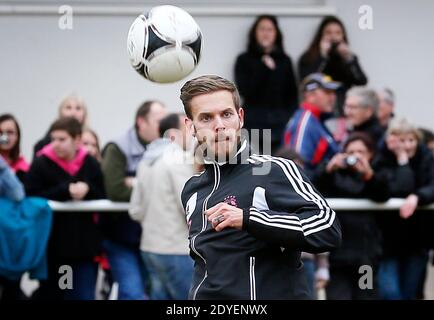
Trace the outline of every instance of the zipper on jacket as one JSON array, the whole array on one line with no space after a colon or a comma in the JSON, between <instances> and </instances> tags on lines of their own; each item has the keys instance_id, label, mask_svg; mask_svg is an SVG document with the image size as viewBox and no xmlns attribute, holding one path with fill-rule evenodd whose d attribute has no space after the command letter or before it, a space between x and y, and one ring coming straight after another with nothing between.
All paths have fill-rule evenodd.
<instances>
[{"instance_id":1,"label":"zipper on jacket","mask_svg":"<svg viewBox=\"0 0 434 320\"><path fill-rule=\"evenodd\" d=\"M250 283L250 299L252 300L256 300L256 286L255 267L255 257L250 257L249 275Z\"/></svg>"},{"instance_id":2,"label":"zipper on jacket","mask_svg":"<svg viewBox=\"0 0 434 320\"><path fill-rule=\"evenodd\" d=\"M196 239L207 227L207 217L204 213L207 209L207 204L209 199L216 190L218 188L220 181L220 169L216 163L213 163L214 171L214 184L213 188L211 192L205 199L203 204L202 219L202 227L201 231L192 238L191 245L193 251L204 261L205 267L205 272L204 277L200 283L198 285L194 291L192 299L195 300L196 298L197 293L200 287L207 277L206 262L205 258L197 251L194 245Z\"/></svg>"}]
</instances>

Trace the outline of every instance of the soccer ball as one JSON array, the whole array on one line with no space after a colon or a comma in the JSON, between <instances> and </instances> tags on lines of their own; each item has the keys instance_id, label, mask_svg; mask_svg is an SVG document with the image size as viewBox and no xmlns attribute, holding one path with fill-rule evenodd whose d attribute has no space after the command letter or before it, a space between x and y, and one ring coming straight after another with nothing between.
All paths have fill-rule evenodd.
<instances>
[{"instance_id":1,"label":"soccer ball","mask_svg":"<svg viewBox=\"0 0 434 320\"><path fill-rule=\"evenodd\" d=\"M202 43L202 35L198 25L191 15L181 8L169 5L165 5L152 8L147 15L142 14L135 19L129 30L127 43L127 47L130 61L135 70L148 79L154 82L161 83L168 83L177 81L182 79L192 72L198 63L200 58Z\"/></svg>"}]
</instances>

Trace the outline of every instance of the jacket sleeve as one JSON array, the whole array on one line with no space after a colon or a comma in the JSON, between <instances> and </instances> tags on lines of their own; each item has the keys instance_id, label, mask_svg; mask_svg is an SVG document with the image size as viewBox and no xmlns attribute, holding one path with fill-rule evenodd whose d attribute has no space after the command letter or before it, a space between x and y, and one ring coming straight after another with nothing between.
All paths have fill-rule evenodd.
<instances>
[{"instance_id":1,"label":"jacket sleeve","mask_svg":"<svg viewBox=\"0 0 434 320\"><path fill-rule=\"evenodd\" d=\"M348 84L353 85L366 85L368 81L368 80L361 67L358 60L357 56L353 56L352 60L348 62L346 62L347 64L347 70Z\"/></svg>"},{"instance_id":2,"label":"jacket sleeve","mask_svg":"<svg viewBox=\"0 0 434 320\"><path fill-rule=\"evenodd\" d=\"M148 183L147 175L149 168L143 161L138 165L137 176L137 182L133 188L130 201L130 205L129 214L132 219L138 222L142 222L144 219L146 211L146 205L148 204L147 195L146 189L150 187Z\"/></svg>"},{"instance_id":3,"label":"jacket sleeve","mask_svg":"<svg viewBox=\"0 0 434 320\"><path fill-rule=\"evenodd\" d=\"M5 160L0 156L0 197L5 197L13 201L21 201L25 196L24 188L22 184L17 177L9 167Z\"/></svg>"},{"instance_id":4,"label":"jacket sleeve","mask_svg":"<svg viewBox=\"0 0 434 320\"><path fill-rule=\"evenodd\" d=\"M287 248L313 253L326 252L338 247L341 241L341 230L336 214L323 197L311 184L295 163L290 160L274 158L265 191L256 187L252 206L243 210L243 228L257 238L272 244Z\"/></svg>"},{"instance_id":5,"label":"jacket sleeve","mask_svg":"<svg viewBox=\"0 0 434 320\"><path fill-rule=\"evenodd\" d=\"M421 187L417 188L415 193L419 199L419 205L427 205L434 202L434 160L432 155L427 150L427 156L424 157L422 165L422 171L425 177L425 183Z\"/></svg>"},{"instance_id":6,"label":"jacket sleeve","mask_svg":"<svg viewBox=\"0 0 434 320\"><path fill-rule=\"evenodd\" d=\"M121 201L128 202L131 196L132 188L129 188L125 183L126 173L126 158L115 144L111 143L105 149L103 153L102 170L104 177L104 184L108 199L115 201Z\"/></svg>"}]
</instances>

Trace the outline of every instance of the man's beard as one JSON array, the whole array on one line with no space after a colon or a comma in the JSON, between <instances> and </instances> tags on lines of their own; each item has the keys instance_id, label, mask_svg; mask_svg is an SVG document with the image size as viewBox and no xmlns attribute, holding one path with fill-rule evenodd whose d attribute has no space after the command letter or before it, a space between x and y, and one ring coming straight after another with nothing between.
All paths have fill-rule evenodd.
<instances>
[{"instance_id":1,"label":"man's beard","mask_svg":"<svg viewBox=\"0 0 434 320\"><path fill-rule=\"evenodd\" d=\"M241 139L241 133L240 131L241 125L240 121L238 127L236 130L235 134L225 135L217 140L214 136L213 149L207 142L207 135L203 136L201 140L198 139L198 145L195 151L195 157L202 158L209 161L215 161L219 163L226 162L230 159L235 155L237 151L237 147L240 143ZM223 142L221 141L225 141L225 148L224 153L217 149L217 144ZM198 132L195 129L196 137ZM229 146L226 145L229 144Z\"/></svg>"}]
</instances>

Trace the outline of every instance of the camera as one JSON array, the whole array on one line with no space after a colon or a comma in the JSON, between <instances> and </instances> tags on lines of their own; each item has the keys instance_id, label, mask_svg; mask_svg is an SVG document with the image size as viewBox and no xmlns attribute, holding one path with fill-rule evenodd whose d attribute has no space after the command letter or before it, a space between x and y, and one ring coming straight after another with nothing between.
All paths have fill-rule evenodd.
<instances>
[{"instance_id":1,"label":"camera","mask_svg":"<svg viewBox=\"0 0 434 320\"><path fill-rule=\"evenodd\" d=\"M358 158L357 157L353 155L350 155L344 159L345 163L348 167L353 167L358 162Z\"/></svg>"},{"instance_id":2,"label":"camera","mask_svg":"<svg viewBox=\"0 0 434 320\"><path fill-rule=\"evenodd\" d=\"M340 42L334 41L332 42L331 43L329 53L336 53L337 51L337 47L339 46Z\"/></svg>"},{"instance_id":3,"label":"camera","mask_svg":"<svg viewBox=\"0 0 434 320\"><path fill-rule=\"evenodd\" d=\"M4 145L9 143L9 138L7 134L3 134L1 135L0 136L0 145Z\"/></svg>"}]
</instances>

